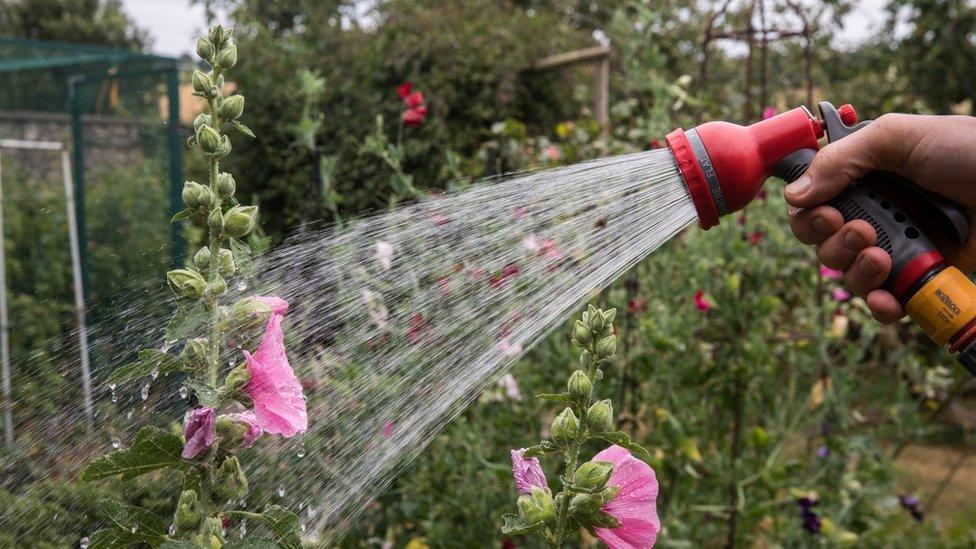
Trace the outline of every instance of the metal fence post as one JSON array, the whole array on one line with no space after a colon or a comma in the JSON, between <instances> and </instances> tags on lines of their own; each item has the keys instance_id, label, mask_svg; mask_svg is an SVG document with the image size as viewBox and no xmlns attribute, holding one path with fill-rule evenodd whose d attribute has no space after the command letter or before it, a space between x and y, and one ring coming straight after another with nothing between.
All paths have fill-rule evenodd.
<instances>
[{"instance_id":1,"label":"metal fence post","mask_svg":"<svg viewBox=\"0 0 976 549\"><path fill-rule=\"evenodd\" d=\"M181 210L182 200L181 196L182 186L182 137L180 130L179 66L174 65L168 74L168 132L170 199L170 216L174 215ZM185 257L185 243L183 237L183 222L171 223L171 262L174 267L179 267Z\"/></svg>"}]
</instances>

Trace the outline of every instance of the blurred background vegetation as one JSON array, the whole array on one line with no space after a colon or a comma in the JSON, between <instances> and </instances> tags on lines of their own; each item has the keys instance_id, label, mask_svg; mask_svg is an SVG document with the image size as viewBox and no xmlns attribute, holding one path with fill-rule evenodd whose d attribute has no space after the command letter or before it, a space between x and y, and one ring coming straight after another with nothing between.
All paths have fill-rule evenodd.
<instances>
[{"instance_id":1,"label":"blurred background vegetation","mask_svg":"<svg viewBox=\"0 0 976 549\"><path fill-rule=\"evenodd\" d=\"M551 166L658 146L670 129L712 119L751 123L768 107L784 111L812 99L854 104L865 119L890 111L970 114L976 87L976 6L964 0L893 0L886 4L887 27L850 45L836 39L855 1L751 2L672 0L386 0L208 0L206 9L228 14L245 52L234 84L248 97L248 123L261 139L235 141L234 165L240 197L261 206L268 240L275 243L305 222L337 221L412 199L411 186L427 194L464 186L483 175ZM650 447L661 484L662 546L974 546L976 517L975 384L909 325L877 326L860 300L836 301L810 252L790 238L777 183L769 183L769 198L709 233L691 230L648 259L598 298L622 311L619 363L609 376L617 394L620 426ZM501 539L498 517L514 500L507 460L510 446L535 439L550 422L530 395L551 391L573 362L565 330L546 340L511 372L522 398L494 389L452 423L442 436L456 443L413 464L342 544L348 546L510 547L531 542ZM4 216L15 368L14 398L33 412L16 411L19 423L31 422L77 394L77 374L57 358L75 352L63 196L56 180L17 185L38 178L6 159ZM156 158L133 166L115 166L92 183L87 204L93 272L89 300L104 304L103 331L110 331L113 303L126 290L157 280L167 266L166 181ZM151 45L117 0L13 0L0 4L0 36L145 50ZM55 452L36 441L7 456L0 471L0 507L33 504L50 527L29 545L59 547L73 544L94 523L88 486L23 470L38 466ZM594 113L593 62L544 72L531 67L546 56L597 46L610 46L609 126L604 130ZM428 112L417 127L403 126L397 88L406 81L424 94ZM797 499L815 498L822 525L818 532L804 531ZM23 545L15 528L0 527L0 545ZM716 306L704 314L690 300L701 289ZM917 495L922 521L898 498ZM187 157L187 179L204 168ZM132 496L153 507L149 490ZM763 25L778 32L756 36Z\"/></svg>"}]
</instances>

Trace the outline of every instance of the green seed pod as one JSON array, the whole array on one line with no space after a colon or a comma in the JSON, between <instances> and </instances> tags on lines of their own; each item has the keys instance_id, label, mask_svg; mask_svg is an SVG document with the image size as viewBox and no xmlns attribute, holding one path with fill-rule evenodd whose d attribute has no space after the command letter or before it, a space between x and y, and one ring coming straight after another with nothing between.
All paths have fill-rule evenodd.
<instances>
[{"instance_id":1,"label":"green seed pod","mask_svg":"<svg viewBox=\"0 0 976 549\"><path fill-rule=\"evenodd\" d=\"M596 333L601 333L605 327L606 323L605 319L601 311L597 311L596 314L591 313L589 319L588 323L590 328Z\"/></svg>"},{"instance_id":2,"label":"green seed pod","mask_svg":"<svg viewBox=\"0 0 976 549\"><path fill-rule=\"evenodd\" d=\"M196 134L197 142L202 150L206 153L212 154L217 152L221 145L221 136L215 129L207 125L203 125L197 130Z\"/></svg>"},{"instance_id":3,"label":"green seed pod","mask_svg":"<svg viewBox=\"0 0 976 549\"><path fill-rule=\"evenodd\" d=\"M196 52L203 60L211 61L216 51L214 45L205 37L201 36L198 40L196 46Z\"/></svg>"},{"instance_id":4,"label":"green seed pod","mask_svg":"<svg viewBox=\"0 0 976 549\"><path fill-rule=\"evenodd\" d=\"M612 430L614 420L612 403L608 398L597 402L592 405L587 412L586 417L587 425L592 432L598 434L604 433Z\"/></svg>"},{"instance_id":5,"label":"green seed pod","mask_svg":"<svg viewBox=\"0 0 976 549\"><path fill-rule=\"evenodd\" d=\"M193 124L194 132L196 132L201 126L206 125L210 125L212 122L212 118L209 114L203 113L199 113L195 118Z\"/></svg>"},{"instance_id":6,"label":"green seed pod","mask_svg":"<svg viewBox=\"0 0 976 549\"><path fill-rule=\"evenodd\" d=\"M583 350L580 355L580 359L579 359L581 367L585 369L589 368L592 363L592 353L587 350Z\"/></svg>"},{"instance_id":7,"label":"green seed pod","mask_svg":"<svg viewBox=\"0 0 976 549\"><path fill-rule=\"evenodd\" d=\"M239 95L231 95L223 100L220 107L220 115L223 120L235 120L242 115L245 101L243 96Z\"/></svg>"},{"instance_id":8,"label":"green seed pod","mask_svg":"<svg viewBox=\"0 0 976 549\"><path fill-rule=\"evenodd\" d=\"M224 460L224 461L215 473L214 491L217 496L225 500L234 500L246 497L248 493L248 481L241 468L240 462L236 456L232 456Z\"/></svg>"},{"instance_id":9,"label":"green seed pod","mask_svg":"<svg viewBox=\"0 0 976 549\"><path fill-rule=\"evenodd\" d=\"M570 501L569 509L573 516L582 518L598 511L603 504L599 494L576 494Z\"/></svg>"},{"instance_id":10,"label":"green seed pod","mask_svg":"<svg viewBox=\"0 0 976 549\"><path fill-rule=\"evenodd\" d=\"M236 191L236 183L232 175L222 171L217 177L216 186L219 194L221 198L226 199L232 197Z\"/></svg>"},{"instance_id":11,"label":"green seed pod","mask_svg":"<svg viewBox=\"0 0 976 549\"><path fill-rule=\"evenodd\" d=\"M219 47L223 45L226 40L225 31L222 25L215 25L209 29L207 38L215 47Z\"/></svg>"},{"instance_id":12,"label":"green seed pod","mask_svg":"<svg viewBox=\"0 0 976 549\"><path fill-rule=\"evenodd\" d=\"M182 193L182 198L184 203L187 207L192 209L200 206L200 195L204 187L196 182L190 181L185 181Z\"/></svg>"},{"instance_id":13,"label":"green seed pod","mask_svg":"<svg viewBox=\"0 0 976 549\"><path fill-rule=\"evenodd\" d=\"M201 521L202 517L198 509L198 495L192 490L185 490L180 495L176 511L174 515L174 525L178 531L188 531L195 530Z\"/></svg>"},{"instance_id":14,"label":"green seed pod","mask_svg":"<svg viewBox=\"0 0 976 549\"><path fill-rule=\"evenodd\" d=\"M199 70L195 70L192 74L192 84L195 91L205 94L209 94L213 87L213 82L210 76Z\"/></svg>"},{"instance_id":15,"label":"green seed pod","mask_svg":"<svg viewBox=\"0 0 976 549\"><path fill-rule=\"evenodd\" d=\"M193 261L195 266L199 269L204 269L208 267L211 259L211 253L208 247L204 246L193 256Z\"/></svg>"},{"instance_id":16,"label":"green seed pod","mask_svg":"<svg viewBox=\"0 0 976 549\"><path fill-rule=\"evenodd\" d=\"M209 296L217 296L221 295L227 291L227 286L226 282L223 277L217 276L215 280L207 284L205 294Z\"/></svg>"},{"instance_id":17,"label":"green seed pod","mask_svg":"<svg viewBox=\"0 0 976 549\"><path fill-rule=\"evenodd\" d=\"M258 208L257 206L244 206L238 205L228 210L225 219L225 229L228 235L232 237L242 237L247 235L253 230L256 223Z\"/></svg>"},{"instance_id":18,"label":"green seed pod","mask_svg":"<svg viewBox=\"0 0 976 549\"><path fill-rule=\"evenodd\" d=\"M212 230L219 232L223 229L225 222L223 215L219 209L214 209L210 214L207 219L208 227Z\"/></svg>"},{"instance_id":19,"label":"green seed pod","mask_svg":"<svg viewBox=\"0 0 976 549\"><path fill-rule=\"evenodd\" d=\"M579 426L579 421L571 408L567 407L553 421L550 431L553 440L562 444L566 444L572 441L576 437Z\"/></svg>"},{"instance_id":20,"label":"green seed pod","mask_svg":"<svg viewBox=\"0 0 976 549\"><path fill-rule=\"evenodd\" d=\"M170 288L176 295L193 299L198 298L202 296L206 287L206 281L200 273L191 269L175 269L167 273L167 280Z\"/></svg>"},{"instance_id":21,"label":"green seed pod","mask_svg":"<svg viewBox=\"0 0 976 549\"><path fill-rule=\"evenodd\" d=\"M581 370L576 370L570 377L567 384L568 391L573 398L578 401L583 402L590 398L592 390L592 383L586 373Z\"/></svg>"},{"instance_id":22,"label":"green seed pod","mask_svg":"<svg viewBox=\"0 0 976 549\"><path fill-rule=\"evenodd\" d=\"M595 489L604 487L613 472L613 463L600 461L598 462L591 461L585 463L578 468L573 476L573 484L579 487L587 489Z\"/></svg>"},{"instance_id":23,"label":"green seed pod","mask_svg":"<svg viewBox=\"0 0 976 549\"><path fill-rule=\"evenodd\" d=\"M231 250L225 249L220 249L218 256L218 267L219 273L223 276L232 276L236 271L236 267Z\"/></svg>"},{"instance_id":24,"label":"green seed pod","mask_svg":"<svg viewBox=\"0 0 976 549\"><path fill-rule=\"evenodd\" d=\"M237 49L236 45L230 44L228 46L222 47L216 58L216 64L225 70L231 68L237 64Z\"/></svg>"},{"instance_id":25,"label":"green seed pod","mask_svg":"<svg viewBox=\"0 0 976 549\"><path fill-rule=\"evenodd\" d=\"M617 344L615 335L608 335L598 340L594 348L595 355L599 358L606 358L612 356L616 351L616 346Z\"/></svg>"},{"instance_id":26,"label":"green seed pod","mask_svg":"<svg viewBox=\"0 0 976 549\"><path fill-rule=\"evenodd\" d=\"M220 445L220 449L224 451L231 452L240 447L244 442L248 427L244 424L225 415L222 415L217 417L215 430Z\"/></svg>"},{"instance_id":27,"label":"green seed pod","mask_svg":"<svg viewBox=\"0 0 976 549\"><path fill-rule=\"evenodd\" d=\"M578 319L575 324L572 337L579 346L586 346L591 342L592 338L591 328Z\"/></svg>"},{"instance_id":28,"label":"green seed pod","mask_svg":"<svg viewBox=\"0 0 976 549\"><path fill-rule=\"evenodd\" d=\"M553 499L550 492L537 486L533 486L531 494L525 494L520 496L517 501L517 506L521 517L528 523L532 524L541 522L546 523L553 521L556 517L555 506Z\"/></svg>"}]
</instances>

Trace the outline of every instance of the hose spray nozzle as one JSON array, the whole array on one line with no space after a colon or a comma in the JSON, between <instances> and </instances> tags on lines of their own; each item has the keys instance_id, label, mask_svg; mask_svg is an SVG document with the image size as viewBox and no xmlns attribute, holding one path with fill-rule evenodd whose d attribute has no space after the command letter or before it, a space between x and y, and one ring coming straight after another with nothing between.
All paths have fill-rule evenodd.
<instances>
[{"instance_id":1,"label":"hose spray nozzle","mask_svg":"<svg viewBox=\"0 0 976 549\"><path fill-rule=\"evenodd\" d=\"M945 265L944 258L928 235L961 244L969 237L969 222L964 210L949 199L921 188L907 179L885 172L873 172L852 183L827 203L840 211L846 223L859 218L871 224L876 233L876 244L892 257L892 270L884 285L903 305L913 320L940 346L948 344L950 352L959 352L958 360L976 376L976 286L958 269ZM686 131L677 129L666 137L698 214L700 227L707 229L719 223L719 218L745 207L756 195L767 178L774 175L790 183L799 178L808 168L819 149L819 139L825 135L830 142L840 140L868 125L870 121L858 122L856 112L849 104L838 108L827 102L820 102L820 120L801 107L746 127L723 122L710 122ZM914 220L925 221L924 230Z\"/></svg>"}]
</instances>

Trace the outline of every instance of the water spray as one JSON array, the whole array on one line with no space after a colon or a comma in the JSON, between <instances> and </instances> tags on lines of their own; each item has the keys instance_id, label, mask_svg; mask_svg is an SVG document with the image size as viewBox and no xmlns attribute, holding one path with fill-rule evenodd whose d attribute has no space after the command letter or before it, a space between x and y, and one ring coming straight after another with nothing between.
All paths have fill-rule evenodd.
<instances>
[{"instance_id":1,"label":"water spray","mask_svg":"<svg viewBox=\"0 0 976 549\"><path fill-rule=\"evenodd\" d=\"M840 211L846 223L856 219L866 220L876 231L876 244L891 256L893 269L882 286L897 298L911 317L936 344L945 345L972 374L976 375L976 285L957 268L946 265L943 256L930 237L962 244L969 236L969 222L962 207L899 176L884 172L872 172L852 183L828 203ZM756 197L763 183L772 175L792 183L806 171L820 147L819 140L826 135L828 142L837 141L867 126L871 120L859 121L854 107L846 104L837 109L830 102L821 102L819 119L803 106L748 126L741 126L726 122L709 122L686 131L678 128L667 136L667 143L697 211L700 226L706 230L718 224L720 218L742 209ZM926 232L913 220L925 221Z\"/></svg>"}]
</instances>

